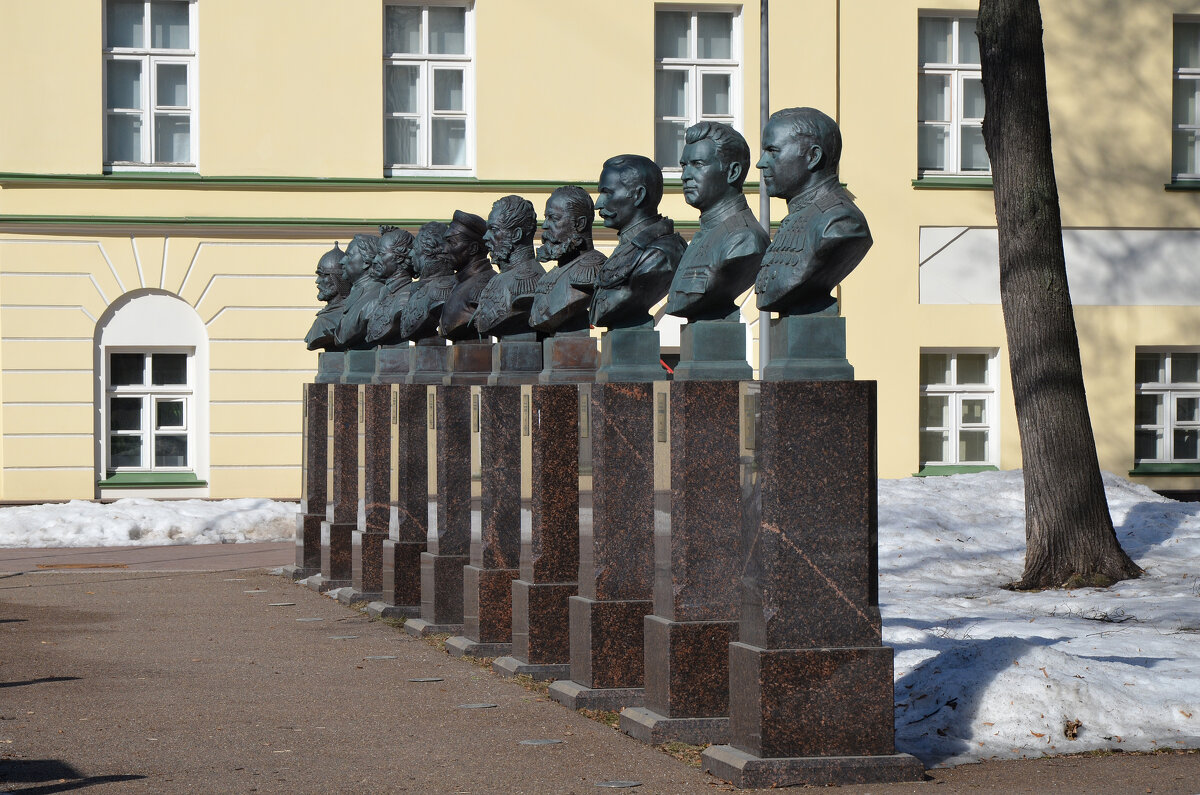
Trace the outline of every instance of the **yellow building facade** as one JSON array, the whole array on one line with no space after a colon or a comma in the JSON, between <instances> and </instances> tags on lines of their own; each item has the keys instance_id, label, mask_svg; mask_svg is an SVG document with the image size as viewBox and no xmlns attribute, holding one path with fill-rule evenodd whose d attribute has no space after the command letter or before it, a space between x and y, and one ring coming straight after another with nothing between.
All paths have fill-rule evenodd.
<instances>
[{"instance_id":1,"label":"yellow building facade","mask_svg":"<svg viewBox=\"0 0 1200 795\"><path fill-rule=\"evenodd\" d=\"M757 158L760 90L760 6L703 1L686 3L501 0L402 2L380 0L45 0L0 5L0 316L0 502L130 495L295 498L300 488L301 385L313 379L317 357L300 343L318 306L312 273L322 252L384 222L415 228L461 209L482 215L503 194L520 193L541 209L554 186L576 182L594 191L602 161L623 151L652 155L667 167L663 210L690 236L698 214L684 203L671 162L681 129L702 118L728 121L745 133ZM845 137L841 176L871 223L875 247L840 289L856 376L879 381L879 470L882 477L1021 466L998 293L994 211L978 126L983 111L972 34L974 4L941 0L776 0L770 7L770 108L814 105L838 119ZM1200 237L1197 95L1200 88L1200 3L1166 0L1127 4L1118 16L1101 0L1043 0L1051 113L1071 284L1101 467L1161 489L1190 491L1200 483L1200 293L1192 285ZM757 311L744 307L756 367ZM663 319L664 349L677 345L678 324ZM597 225L597 246L610 249L615 239Z\"/></svg>"}]
</instances>

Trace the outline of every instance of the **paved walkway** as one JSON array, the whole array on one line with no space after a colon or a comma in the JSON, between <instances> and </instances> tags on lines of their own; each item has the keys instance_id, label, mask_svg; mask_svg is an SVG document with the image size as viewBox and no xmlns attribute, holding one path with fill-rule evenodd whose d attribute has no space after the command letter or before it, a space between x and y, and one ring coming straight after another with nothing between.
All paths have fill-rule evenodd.
<instances>
[{"instance_id":1,"label":"paved walkway","mask_svg":"<svg viewBox=\"0 0 1200 795\"><path fill-rule=\"evenodd\" d=\"M605 793L604 782L637 781L639 793L715 792L730 789L721 781L474 665L259 568L291 562L291 544L85 550L0 550L0 611L0 792L46 793L298 792L303 793ZM1200 790L1200 754L1116 756L982 764L932 772L924 784L842 788L847 793L997 792L1192 793ZM125 564L128 569L38 569L38 565Z\"/></svg>"}]
</instances>

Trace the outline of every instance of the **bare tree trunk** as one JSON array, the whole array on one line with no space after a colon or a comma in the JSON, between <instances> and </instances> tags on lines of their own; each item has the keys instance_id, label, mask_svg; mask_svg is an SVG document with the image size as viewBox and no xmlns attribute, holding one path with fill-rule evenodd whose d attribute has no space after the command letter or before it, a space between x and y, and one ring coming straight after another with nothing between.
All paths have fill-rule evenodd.
<instances>
[{"instance_id":1,"label":"bare tree trunk","mask_svg":"<svg viewBox=\"0 0 1200 795\"><path fill-rule=\"evenodd\" d=\"M1053 168L1040 9L1037 0L980 0L978 23L986 113L982 129L992 167L999 242L1001 300L1009 349L1011 376L1024 465L1027 545L1024 576L1013 586L1020 589L1087 585L1100 586L1141 575L1116 538L1103 487L1083 383L1077 335L1067 281L1057 187Z\"/></svg>"}]
</instances>

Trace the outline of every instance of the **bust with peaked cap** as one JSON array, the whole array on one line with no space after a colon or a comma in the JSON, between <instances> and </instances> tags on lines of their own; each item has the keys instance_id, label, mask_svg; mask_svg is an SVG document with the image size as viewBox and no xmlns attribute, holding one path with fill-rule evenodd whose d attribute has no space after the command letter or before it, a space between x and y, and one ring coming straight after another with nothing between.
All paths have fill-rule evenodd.
<instances>
[{"instance_id":1,"label":"bust with peaked cap","mask_svg":"<svg viewBox=\"0 0 1200 795\"><path fill-rule=\"evenodd\" d=\"M334 247L320 257L316 270L316 282L318 290L318 299L327 303L318 313L305 339L308 350L340 350L335 341L335 333L345 309L345 300L350 291L350 284L342 278L340 262L344 254L336 241Z\"/></svg>"},{"instance_id":2,"label":"bust with peaked cap","mask_svg":"<svg viewBox=\"0 0 1200 795\"><path fill-rule=\"evenodd\" d=\"M446 250L453 262L457 283L447 298L442 308L438 329L440 335L454 341L473 340L481 339L479 333L471 322L476 311L479 297L484 287L496 274L487 257L487 252L483 237L486 232L486 221L477 215L456 209L446 237Z\"/></svg>"},{"instance_id":3,"label":"bust with peaked cap","mask_svg":"<svg viewBox=\"0 0 1200 795\"><path fill-rule=\"evenodd\" d=\"M534 334L529 325L529 311L539 279L546 274L535 255L533 241L537 225L536 212L531 202L519 196L509 194L495 202L488 217L484 241L490 253L492 263L499 267L500 273L489 281L481 292L473 322L481 336L491 335L499 339L519 334Z\"/></svg>"},{"instance_id":4,"label":"bust with peaked cap","mask_svg":"<svg viewBox=\"0 0 1200 795\"><path fill-rule=\"evenodd\" d=\"M593 201L587 192L579 186L568 185L557 188L547 200L541 237L543 246L537 252L539 261L557 261L557 265L538 281L529 316L529 326L545 333L568 333L588 330L589 325L588 310L595 288L596 278L607 257L593 248L592 229L595 212Z\"/></svg>"}]
</instances>

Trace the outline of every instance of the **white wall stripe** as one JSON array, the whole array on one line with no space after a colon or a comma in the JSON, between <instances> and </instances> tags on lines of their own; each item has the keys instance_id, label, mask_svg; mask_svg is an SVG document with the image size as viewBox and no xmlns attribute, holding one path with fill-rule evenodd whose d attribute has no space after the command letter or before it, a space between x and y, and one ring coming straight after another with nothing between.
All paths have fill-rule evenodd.
<instances>
[{"instance_id":1,"label":"white wall stripe","mask_svg":"<svg viewBox=\"0 0 1200 795\"><path fill-rule=\"evenodd\" d=\"M131 236L130 238L130 242L138 274L140 288L145 288L146 286L144 274L142 266L136 238Z\"/></svg>"},{"instance_id":2,"label":"white wall stripe","mask_svg":"<svg viewBox=\"0 0 1200 795\"><path fill-rule=\"evenodd\" d=\"M116 280L119 287L122 293L128 292L118 272L103 245L100 241L94 241L98 248L104 259L108 265L112 274Z\"/></svg>"},{"instance_id":3,"label":"white wall stripe","mask_svg":"<svg viewBox=\"0 0 1200 795\"><path fill-rule=\"evenodd\" d=\"M168 255L170 236L164 236L164 240L163 253L160 271L160 277L159 290L165 290L165 284L168 259Z\"/></svg>"}]
</instances>

